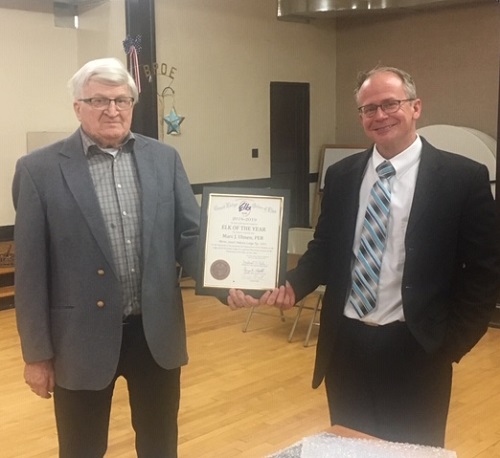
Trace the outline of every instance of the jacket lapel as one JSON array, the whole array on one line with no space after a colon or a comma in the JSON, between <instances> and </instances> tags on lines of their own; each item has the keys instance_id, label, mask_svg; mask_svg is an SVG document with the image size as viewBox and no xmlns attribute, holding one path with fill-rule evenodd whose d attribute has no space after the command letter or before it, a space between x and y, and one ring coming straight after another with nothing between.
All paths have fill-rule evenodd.
<instances>
[{"instance_id":1,"label":"jacket lapel","mask_svg":"<svg viewBox=\"0 0 500 458\"><path fill-rule=\"evenodd\" d=\"M422 152L416 184L414 196L407 229L407 235L413 231L424 214L428 206L438 194L440 180L440 166L435 156L436 149L432 146L422 137ZM373 151L372 147L359 155L359 160L355 161L349 169L345 169L343 174L338 178L345 181L341 184L342 193L341 200L343 204L342 211L343 217L345 222L346 234L354 234L359 205L359 192L367 163Z\"/></svg>"},{"instance_id":2,"label":"jacket lapel","mask_svg":"<svg viewBox=\"0 0 500 458\"><path fill-rule=\"evenodd\" d=\"M440 173L439 171L440 167L436 159L435 150L423 137L422 140L423 146L422 151L413 200L406 233L407 236L411 234L421 220L428 206L439 194Z\"/></svg>"},{"instance_id":3,"label":"jacket lapel","mask_svg":"<svg viewBox=\"0 0 500 458\"><path fill-rule=\"evenodd\" d=\"M350 239L348 241L349 246L352 246L354 238L357 219L359 208L359 195L362 181L364 176L367 163L372 154L373 149L372 147L359 155L357 160L350 167L345 169L343 174L339 178L339 184L341 188L341 192L342 218L344 222L343 226L345 229L345 236Z\"/></svg>"},{"instance_id":4,"label":"jacket lapel","mask_svg":"<svg viewBox=\"0 0 500 458\"><path fill-rule=\"evenodd\" d=\"M91 232L110 266L114 267L113 257L107 235L105 224L100 211L100 207L89 170L88 163L84 153L79 130L67 139L60 152L61 158L60 165L61 171L68 186Z\"/></svg>"},{"instance_id":5,"label":"jacket lapel","mask_svg":"<svg viewBox=\"0 0 500 458\"><path fill-rule=\"evenodd\" d=\"M150 245L158 203L157 180L157 175L155 165L154 155L149 150L144 140L136 136L134 147L134 153L141 187L142 215L142 252L143 262L146 262L149 252Z\"/></svg>"}]
</instances>

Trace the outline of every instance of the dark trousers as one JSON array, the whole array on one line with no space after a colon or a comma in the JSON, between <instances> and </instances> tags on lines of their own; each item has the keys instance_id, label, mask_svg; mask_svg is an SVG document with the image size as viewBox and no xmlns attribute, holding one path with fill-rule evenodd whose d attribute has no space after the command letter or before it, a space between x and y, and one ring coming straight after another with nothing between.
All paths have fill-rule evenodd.
<instances>
[{"instance_id":1,"label":"dark trousers","mask_svg":"<svg viewBox=\"0 0 500 458\"><path fill-rule=\"evenodd\" d=\"M384 326L373 327L344 317L342 323L339 336L336 342L330 367L326 376L325 381L332 424L340 424L386 440L444 447L445 430L451 393L452 363L443 356L427 354L410 333L405 323L398 322Z\"/></svg>"},{"instance_id":2,"label":"dark trousers","mask_svg":"<svg viewBox=\"0 0 500 458\"><path fill-rule=\"evenodd\" d=\"M123 339L119 363L115 378L106 389L98 391L79 391L69 390L56 386L54 392L54 401L60 453L60 458L102 458L106 452L107 446L111 403L115 382L120 375L127 380L132 417L132 424L136 434L136 449L138 458L177 458L177 422L180 394L180 368L166 370L157 365L150 353L145 338L140 317L135 317L123 326Z\"/></svg>"}]
</instances>

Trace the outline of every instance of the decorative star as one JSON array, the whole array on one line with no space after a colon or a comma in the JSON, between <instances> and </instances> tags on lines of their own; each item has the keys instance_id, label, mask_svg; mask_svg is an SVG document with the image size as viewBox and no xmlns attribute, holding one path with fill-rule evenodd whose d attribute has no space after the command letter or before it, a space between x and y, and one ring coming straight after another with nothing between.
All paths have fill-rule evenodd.
<instances>
[{"instance_id":1,"label":"decorative star","mask_svg":"<svg viewBox=\"0 0 500 458\"><path fill-rule=\"evenodd\" d=\"M184 116L179 116L176 112L175 108L172 108L168 116L165 116L164 119L167 125L167 134L171 134L175 135L180 134L180 124L182 123L185 118Z\"/></svg>"}]
</instances>

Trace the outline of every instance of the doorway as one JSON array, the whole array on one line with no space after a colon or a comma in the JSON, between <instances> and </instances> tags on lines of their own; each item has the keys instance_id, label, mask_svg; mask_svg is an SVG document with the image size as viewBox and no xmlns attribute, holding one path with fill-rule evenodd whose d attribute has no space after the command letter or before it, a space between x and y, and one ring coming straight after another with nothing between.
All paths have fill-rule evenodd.
<instances>
[{"instance_id":1,"label":"doorway","mask_svg":"<svg viewBox=\"0 0 500 458\"><path fill-rule=\"evenodd\" d=\"M271 187L277 189L290 189L290 218L289 223L290 227L309 227L309 221L309 122L310 106L309 83L271 82L270 89L270 135L271 175Z\"/></svg>"}]
</instances>

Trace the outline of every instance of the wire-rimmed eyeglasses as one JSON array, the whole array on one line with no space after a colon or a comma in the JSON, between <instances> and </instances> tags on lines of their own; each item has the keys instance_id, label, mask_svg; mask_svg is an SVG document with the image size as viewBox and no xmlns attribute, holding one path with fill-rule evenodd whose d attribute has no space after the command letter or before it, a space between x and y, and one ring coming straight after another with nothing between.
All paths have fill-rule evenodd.
<instances>
[{"instance_id":1,"label":"wire-rimmed eyeglasses","mask_svg":"<svg viewBox=\"0 0 500 458\"><path fill-rule=\"evenodd\" d=\"M104 110L108 108L111 102L114 102L116 109L120 111L130 110L134 103L134 97L120 97L113 99L108 98L104 97L91 97L93 98L77 99L80 101L86 103L95 109L100 110Z\"/></svg>"},{"instance_id":2,"label":"wire-rimmed eyeglasses","mask_svg":"<svg viewBox=\"0 0 500 458\"><path fill-rule=\"evenodd\" d=\"M414 101L416 99L404 99L400 100L389 100L381 104L370 104L359 107L358 108L359 113L363 116L369 118L375 116L379 108L386 114L391 114L397 112L400 108L402 103Z\"/></svg>"}]
</instances>

